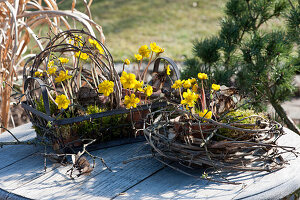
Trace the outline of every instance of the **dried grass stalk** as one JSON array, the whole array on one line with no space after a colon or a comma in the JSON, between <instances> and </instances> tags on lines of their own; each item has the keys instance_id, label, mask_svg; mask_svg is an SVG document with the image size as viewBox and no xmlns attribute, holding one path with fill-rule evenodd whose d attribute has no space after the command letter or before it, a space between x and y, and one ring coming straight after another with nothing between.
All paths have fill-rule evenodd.
<instances>
[{"instance_id":1,"label":"dried grass stalk","mask_svg":"<svg viewBox=\"0 0 300 200\"><path fill-rule=\"evenodd\" d=\"M36 1L32 0L0 0L0 84L1 82L0 91L1 98L0 101L0 122L4 127L8 126L10 103L10 98L12 90L6 85L14 86L14 81L18 79L17 72L21 69L20 66L24 65L24 58L28 57L25 54L31 38L35 41L40 50L44 50L43 45L37 38L37 32L41 32L41 25L46 24L51 27L54 33L56 34L65 30L71 29L72 27L65 17L67 16L82 24L89 33L95 37L98 36L99 40L104 44L105 38L101 26L94 22L91 18L90 8L92 1L90 0L89 3L85 3L88 15L75 10L75 1L73 1L71 10L59 10L57 3L53 0Z\"/></svg>"}]
</instances>

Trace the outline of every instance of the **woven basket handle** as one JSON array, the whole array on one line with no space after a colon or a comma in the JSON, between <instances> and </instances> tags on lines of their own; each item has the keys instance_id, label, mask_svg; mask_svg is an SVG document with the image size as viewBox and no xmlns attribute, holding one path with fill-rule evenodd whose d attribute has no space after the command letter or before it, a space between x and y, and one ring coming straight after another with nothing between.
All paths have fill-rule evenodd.
<instances>
[{"instance_id":1,"label":"woven basket handle","mask_svg":"<svg viewBox=\"0 0 300 200\"><path fill-rule=\"evenodd\" d=\"M154 64L153 71L154 72L158 72L160 62L162 61L160 60L164 60L166 61L170 64L172 68L175 73L176 77L176 80L180 79L180 72L176 64L171 58L167 57L160 57L156 59Z\"/></svg>"},{"instance_id":2,"label":"woven basket handle","mask_svg":"<svg viewBox=\"0 0 300 200\"><path fill-rule=\"evenodd\" d=\"M40 86L42 94L44 105L45 110L47 115L49 116L51 115L50 112L49 100L47 91L47 87L45 83L40 79L36 77L29 77L31 78L27 78L24 83L24 90L26 97L30 91L27 91L30 81L31 82L37 81Z\"/></svg>"},{"instance_id":3,"label":"woven basket handle","mask_svg":"<svg viewBox=\"0 0 300 200\"><path fill-rule=\"evenodd\" d=\"M175 62L171 59L167 57L160 57L156 59L154 63L153 72L157 74L158 75L152 83L153 87L157 88L154 90L156 90L164 89L165 90L161 92L165 92L170 90L171 85L169 85L169 81L166 80L171 80L171 84L172 84L177 80L180 78L180 72ZM168 76L166 72L159 72L159 66L161 62L162 61L166 61L169 65L172 72L172 76ZM168 85L165 84L168 82ZM166 78L169 77L169 79Z\"/></svg>"}]
</instances>

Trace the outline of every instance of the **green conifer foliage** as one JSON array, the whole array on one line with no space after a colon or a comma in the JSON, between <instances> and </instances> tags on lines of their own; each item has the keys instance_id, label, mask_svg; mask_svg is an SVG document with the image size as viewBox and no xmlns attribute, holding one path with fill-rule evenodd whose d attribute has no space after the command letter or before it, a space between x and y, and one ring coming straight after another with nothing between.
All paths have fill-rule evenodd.
<instances>
[{"instance_id":1,"label":"green conifer foliage","mask_svg":"<svg viewBox=\"0 0 300 200\"><path fill-rule=\"evenodd\" d=\"M197 72L201 71L210 74L216 83L231 86L236 86L251 99L256 108L261 108L268 103L272 104L278 114L291 130L298 132L300 131L287 116L280 104L290 98L294 91L293 78L297 70L299 70L300 36L300 1L290 0L229 0L226 5L225 12L225 17L221 21L221 29L217 36L215 36L194 42L194 52L195 58L187 59L186 63L187 67L183 70L183 78L190 76L196 77ZM262 27L271 20L284 17L287 26L276 30L267 31Z\"/></svg>"}]
</instances>

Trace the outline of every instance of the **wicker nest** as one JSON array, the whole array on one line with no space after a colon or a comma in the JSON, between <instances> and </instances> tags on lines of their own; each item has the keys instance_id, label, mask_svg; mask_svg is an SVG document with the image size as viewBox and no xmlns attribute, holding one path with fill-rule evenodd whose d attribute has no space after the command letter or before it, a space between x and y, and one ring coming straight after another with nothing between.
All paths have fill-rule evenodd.
<instances>
[{"instance_id":1,"label":"wicker nest","mask_svg":"<svg viewBox=\"0 0 300 200\"><path fill-rule=\"evenodd\" d=\"M216 169L220 169L248 171L273 171L284 167L285 162L281 154L288 151L294 151L294 147L278 146L276 143L277 139L284 134L282 126L278 123L274 121L270 121L258 116L252 116L258 119L255 124L245 124L238 122L234 122L230 124L220 122L210 119L204 119L180 109L176 105L150 114L149 113L150 123L144 130L145 137L153 149L155 156L160 156L180 163L190 167L200 166L204 165L212 167ZM220 135L220 129L227 129L233 132L239 132L232 137Z\"/></svg>"}]
</instances>

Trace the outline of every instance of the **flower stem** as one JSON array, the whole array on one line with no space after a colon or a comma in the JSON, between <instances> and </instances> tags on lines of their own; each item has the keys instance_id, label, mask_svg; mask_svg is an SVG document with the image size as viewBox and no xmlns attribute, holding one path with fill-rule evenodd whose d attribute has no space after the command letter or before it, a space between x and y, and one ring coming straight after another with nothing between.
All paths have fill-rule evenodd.
<instances>
[{"instance_id":1,"label":"flower stem","mask_svg":"<svg viewBox=\"0 0 300 200\"><path fill-rule=\"evenodd\" d=\"M70 98L64 86L63 82L61 82L62 87L65 95L70 99Z\"/></svg>"},{"instance_id":2,"label":"flower stem","mask_svg":"<svg viewBox=\"0 0 300 200\"><path fill-rule=\"evenodd\" d=\"M143 73L143 82L145 82L146 75L148 70L148 68L151 62L151 60L153 56L153 52L152 50L151 56L148 63L146 68Z\"/></svg>"},{"instance_id":3,"label":"flower stem","mask_svg":"<svg viewBox=\"0 0 300 200\"><path fill-rule=\"evenodd\" d=\"M181 88L179 86L179 91L181 100L182 102L183 98L181 92Z\"/></svg>"},{"instance_id":4,"label":"flower stem","mask_svg":"<svg viewBox=\"0 0 300 200\"><path fill-rule=\"evenodd\" d=\"M205 110L206 108L206 101L204 88L203 84L203 80L201 78L202 92L201 90L202 99L201 104L202 102L202 110Z\"/></svg>"},{"instance_id":5,"label":"flower stem","mask_svg":"<svg viewBox=\"0 0 300 200\"><path fill-rule=\"evenodd\" d=\"M56 96L58 96L58 94L54 83L52 77L49 76L47 72L47 75L51 82L53 86Z\"/></svg>"},{"instance_id":6,"label":"flower stem","mask_svg":"<svg viewBox=\"0 0 300 200\"><path fill-rule=\"evenodd\" d=\"M143 59L143 57L140 61L139 65L138 66L137 76L138 76L140 82L141 78L140 73L140 69Z\"/></svg>"}]
</instances>

